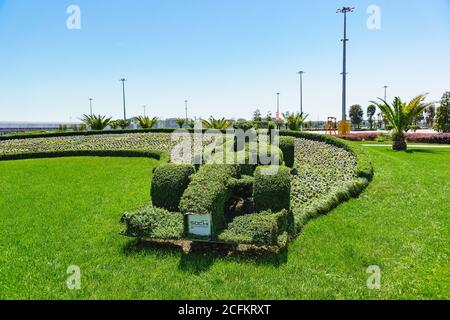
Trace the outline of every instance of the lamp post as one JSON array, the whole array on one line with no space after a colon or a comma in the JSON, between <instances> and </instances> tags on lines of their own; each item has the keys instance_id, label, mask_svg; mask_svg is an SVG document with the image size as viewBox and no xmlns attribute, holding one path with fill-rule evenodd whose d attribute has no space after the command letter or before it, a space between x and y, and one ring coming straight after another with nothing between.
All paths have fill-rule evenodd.
<instances>
[{"instance_id":1,"label":"lamp post","mask_svg":"<svg viewBox=\"0 0 450 320\"><path fill-rule=\"evenodd\" d=\"M277 97L277 110L276 117L278 121L280 118L280 93L276 93Z\"/></svg>"},{"instance_id":2,"label":"lamp post","mask_svg":"<svg viewBox=\"0 0 450 320\"><path fill-rule=\"evenodd\" d=\"M185 111L186 115L185 113L186 119L186 125L188 125L188 100L185 100Z\"/></svg>"},{"instance_id":3,"label":"lamp post","mask_svg":"<svg viewBox=\"0 0 450 320\"><path fill-rule=\"evenodd\" d=\"M305 74L305 72L303 71L299 71L298 73L300 77L300 113L303 117L303 74Z\"/></svg>"},{"instance_id":4,"label":"lamp post","mask_svg":"<svg viewBox=\"0 0 450 320\"><path fill-rule=\"evenodd\" d=\"M93 98L89 98L90 104L90 116L94 115L93 114L93 109L92 104Z\"/></svg>"},{"instance_id":5,"label":"lamp post","mask_svg":"<svg viewBox=\"0 0 450 320\"><path fill-rule=\"evenodd\" d=\"M143 106L144 112L144 117L146 117L146 105Z\"/></svg>"},{"instance_id":6,"label":"lamp post","mask_svg":"<svg viewBox=\"0 0 450 320\"><path fill-rule=\"evenodd\" d=\"M125 82L128 80L124 78L120 79L121 83L122 81L123 97L123 106L124 118L125 122L127 120L126 113L126 106L125 89Z\"/></svg>"},{"instance_id":7,"label":"lamp post","mask_svg":"<svg viewBox=\"0 0 450 320\"><path fill-rule=\"evenodd\" d=\"M344 36L342 40L343 44L343 70L342 74L343 78L342 97L342 121L346 121L347 118L346 113L346 80L347 72L346 61L347 43L349 40L347 37L347 13L352 12L353 12L355 8L351 7L343 7L339 9L338 8L337 13L343 13L344 15Z\"/></svg>"},{"instance_id":8,"label":"lamp post","mask_svg":"<svg viewBox=\"0 0 450 320\"><path fill-rule=\"evenodd\" d=\"M386 84L384 87L384 100L387 101L387 91L388 87Z\"/></svg>"}]
</instances>

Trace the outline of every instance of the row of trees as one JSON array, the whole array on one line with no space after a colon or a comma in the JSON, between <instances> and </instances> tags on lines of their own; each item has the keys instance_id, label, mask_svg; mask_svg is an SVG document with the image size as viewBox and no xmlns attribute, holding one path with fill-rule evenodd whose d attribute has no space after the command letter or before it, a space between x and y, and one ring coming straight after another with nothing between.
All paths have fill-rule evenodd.
<instances>
[{"instance_id":1,"label":"row of trees","mask_svg":"<svg viewBox=\"0 0 450 320\"><path fill-rule=\"evenodd\" d=\"M440 107L436 108L435 104L433 103L428 104L426 108L414 116L414 117L411 121L410 128L419 128L419 123L425 120L425 123L428 128L433 128L440 132L449 132L450 97L450 92L445 92L440 103ZM354 128L360 129L364 119L364 113L363 108L357 104L350 107L349 115ZM377 105L373 103L368 106L366 111L367 121L371 130L376 129L377 119L376 121ZM380 124L388 124L386 114L380 109L381 113L378 113L378 118L381 119Z\"/></svg>"},{"instance_id":2,"label":"row of trees","mask_svg":"<svg viewBox=\"0 0 450 320\"><path fill-rule=\"evenodd\" d=\"M131 125L131 120L114 120L105 116L99 115L84 115L81 119L86 126L93 130L97 131L101 131L105 129L109 126L112 130L123 129L128 129ZM159 119L155 117L150 119L148 116L140 116L136 118L136 120L140 127L144 129L149 129L153 128L156 124Z\"/></svg>"}]
</instances>

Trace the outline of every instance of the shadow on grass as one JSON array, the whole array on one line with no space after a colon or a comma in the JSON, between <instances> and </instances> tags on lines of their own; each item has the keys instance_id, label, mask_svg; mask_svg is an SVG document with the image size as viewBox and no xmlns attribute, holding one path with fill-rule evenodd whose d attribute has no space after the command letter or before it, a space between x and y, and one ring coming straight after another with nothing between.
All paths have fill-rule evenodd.
<instances>
[{"instance_id":1,"label":"shadow on grass","mask_svg":"<svg viewBox=\"0 0 450 320\"><path fill-rule=\"evenodd\" d=\"M135 240L128 243L123 249L124 254L128 256L136 254L154 255L163 254L179 255L180 259L178 267L181 271L192 274L199 275L209 270L217 260L256 264L257 265L268 265L278 267L288 262L288 248L277 251L267 249L255 248L249 248L242 250L233 245L204 243L192 243L187 247L179 242L155 242Z\"/></svg>"},{"instance_id":2,"label":"shadow on grass","mask_svg":"<svg viewBox=\"0 0 450 320\"><path fill-rule=\"evenodd\" d=\"M435 150L429 149L420 149L416 148L418 149L408 149L408 150L404 152L410 154L418 153L429 154L434 154L436 153Z\"/></svg>"}]
</instances>

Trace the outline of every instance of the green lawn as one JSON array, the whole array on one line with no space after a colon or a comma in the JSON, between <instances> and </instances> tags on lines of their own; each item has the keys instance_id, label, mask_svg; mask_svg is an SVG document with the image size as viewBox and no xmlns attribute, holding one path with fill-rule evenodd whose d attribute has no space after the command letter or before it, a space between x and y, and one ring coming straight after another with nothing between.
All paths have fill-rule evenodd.
<instances>
[{"instance_id":1,"label":"green lawn","mask_svg":"<svg viewBox=\"0 0 450 320\"><path fill-rule=\"evenodd\" d=\"M119 220L123 211L136 208L149 198L150 173L158 161L147 159L101 158L75 158L0 162L0 299L120 299L221 299L292 299L325 298L329 299L400 298L424 299L435 298L450 299L450 270L449 266L450 230L450 149L419 149L404 153L395 153L384 147L372 148L367 147L367 151L374 163L376 174L374 181L359 199L354 199L342 205L328 215L310 222L298 240L291 244L287 252L279 256L234 255L227 256L220 252L184 254L175 248L137 246L130 240L120 236L121 227ZM69 265L80 265L82 276L82 286L80 291L69 291L66 286L66 270ZM371 265L379 265L382 271L381 290L369 290L366 285L368 275L365 270Z\"/></svg>"}]
</instances>

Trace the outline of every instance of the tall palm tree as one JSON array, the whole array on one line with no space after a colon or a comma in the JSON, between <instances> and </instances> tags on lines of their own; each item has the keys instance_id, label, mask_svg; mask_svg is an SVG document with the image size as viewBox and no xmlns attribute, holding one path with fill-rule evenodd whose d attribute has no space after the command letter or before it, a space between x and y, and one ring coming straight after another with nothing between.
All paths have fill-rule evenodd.
<instances>
[{"instance_id":1,"label":"tall palm tree","mask_svg":"<svg viewBox=\"0 0 450 320\"><path fill-rule=\"evenodd\" d=\"M156 117L155 117L151 119L147 116L138 116L136 119L140 127L144 129L152 129L156 124L158 122L158 118Z\"/></svg>"},{"instance_id":2,"label":"tall palm tree","mask_svg":"<svg viewBox=\"0 0 450 320\"><path fill-rule=\"evenodd\" d=\"M205 120L202 120L202 124L204 128L209 129L213 129L224 130L228 129L232 126L232 122L224 118L220 119L215 119L214 117L210 117L209 121Z\"/></svg>"},{"instance_id":3,"label":"tall palm tree","mask_svg":"<svg viewBox=\"0 0 450 320\"><path fill-rule=\"evenodd\" d=\"M300 131L302 128L304 123L308 117L308 115L297 113L298 114L291 113L289 114L283 114L283 118L285 119L285 122L287 129L294 131Z\"/></svg>"},{"instance_id":4,"label":"tall palm tree","mask_svg":"<svg viewBox=\"0 0 450 320\"><path fill-rule=\"evenodd\" d=\"M110 123L112 118L106 118L106 116L98 115L84 115L81 119L87 126L91 128L91 130L97 131L101 131L105 129Z\"/></svg>"},{"instance_id":5,"label":"tall palm tree","mask_svg":"<svg viewBox=\"0 0 450 320\"><path fill-rule=\"evenodd\" d=\"M392 128L393 150L400 151L408 150L405 138L405 132L407 132L410 126L418 115L423 113L425 109L429 107L433 103L425 103L426 95L419 95L408 103L404 102L398 97L396 97L391 105L383 99L379 98L381 102L371 101L374 104L381 110L386 120Z\"/></svg>"}]
</instances>

